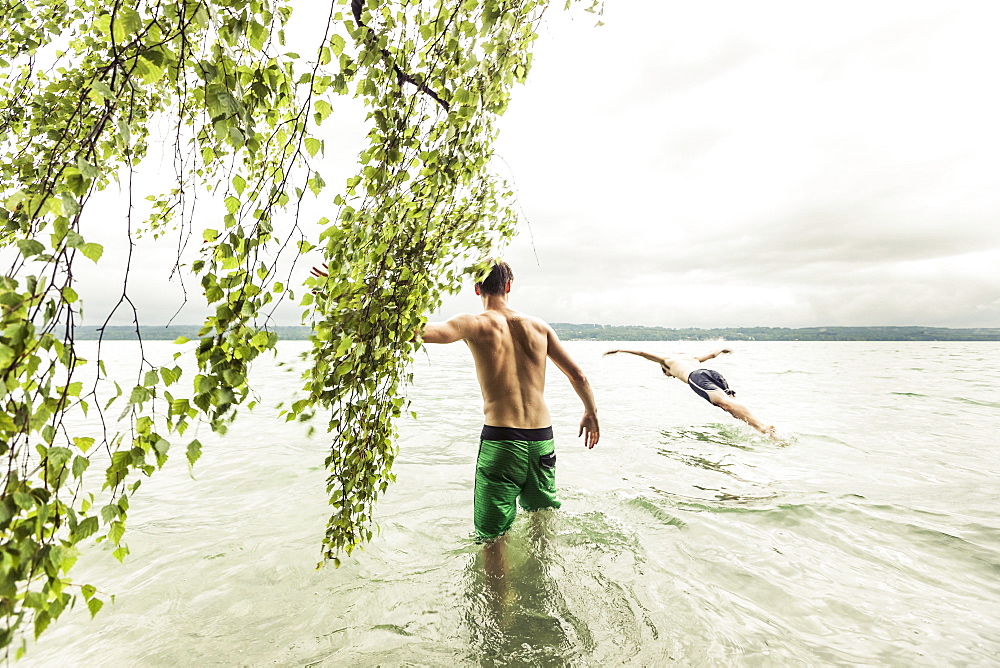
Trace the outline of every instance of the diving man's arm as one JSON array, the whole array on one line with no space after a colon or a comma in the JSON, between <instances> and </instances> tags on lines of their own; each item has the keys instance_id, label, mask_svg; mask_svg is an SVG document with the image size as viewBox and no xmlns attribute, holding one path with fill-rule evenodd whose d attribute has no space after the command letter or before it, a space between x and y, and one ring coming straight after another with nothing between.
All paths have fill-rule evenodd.
<instances>
[{"instance_id":1,"label":"diving man's arm","mask_svg":"<svg viewBox=\"0 0 1000 668\"><path fill-rule=\"evenodd\" d=\"M706 355L698 356L694 358L700 362L704 362L717 356L721 354L733 352L727 348L723 348Z\"/></svg>"},{"instance_id":2,"label":"diving man's arm","mask_svg":"<svg viewBox=\"0 0 1000 668\"><path fill-rule=\"evenodd\" d=\"M656 362L662 365L665 364L668 358L640 351L626 350L611 350L604 353L605 356L617 353L627 353L643 357L648 360Z\"/></svg>"}]
</instances>

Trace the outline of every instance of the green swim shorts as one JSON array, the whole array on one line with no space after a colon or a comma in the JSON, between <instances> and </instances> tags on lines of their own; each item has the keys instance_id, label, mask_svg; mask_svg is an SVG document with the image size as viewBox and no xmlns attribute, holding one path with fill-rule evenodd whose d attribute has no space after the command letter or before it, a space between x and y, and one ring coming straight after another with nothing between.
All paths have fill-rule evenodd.
<instances>
[{"instance_id":1,"label":"green swim shorts","mask_svg":"<svg viewBox=\"0 0 1000 668\"><path fill-rule=\"evenodd\" d=\"M561 503L556 497L554 444L552 428L528 429L487 426L483 426L477 463L474 498L474 521L478 540L487 540L502 535L510 529L516 514L516 502L519 497L521 507L528 511L560 507Z\"/></svg>"}]
</instances>

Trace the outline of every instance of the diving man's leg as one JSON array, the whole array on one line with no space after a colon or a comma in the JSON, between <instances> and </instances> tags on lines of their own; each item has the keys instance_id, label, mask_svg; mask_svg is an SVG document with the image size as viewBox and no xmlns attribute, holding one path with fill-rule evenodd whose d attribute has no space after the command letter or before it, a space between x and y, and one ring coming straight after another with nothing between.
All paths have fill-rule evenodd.
<instances>
[{"instance_id":1,"label":"diving man's leg","mask_svg":"<svg viewBox=\"0 0 1000 668\"><path fill-rule=\"evenodd\" d=\"M777 441L774 425L765 425L754 416L747 407L726 394L723 390L712 390L707 392L710 402L721 408L737 418L747 423L756 430L769 437Z\"/></svg>"}]
</instances>

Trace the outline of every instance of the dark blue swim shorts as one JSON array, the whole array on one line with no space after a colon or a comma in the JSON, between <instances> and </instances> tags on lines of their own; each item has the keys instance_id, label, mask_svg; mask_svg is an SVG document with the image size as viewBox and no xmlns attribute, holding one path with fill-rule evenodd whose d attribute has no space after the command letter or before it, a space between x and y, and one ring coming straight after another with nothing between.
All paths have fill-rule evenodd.
<instances>
[{"instance_id":1,"label":"dark blue swim shorts","mask_svg":"<svg viewBox=\"0 0 1000 668\"><path fill-rule=\"evenodd\" d=\"M734 396L736 392L729 388L728 384L724 377L717 371L710 369L698 369L691 372L688 377L688 383L694 392L711 403L711 400L708 392L714 390L721 390L730 396Z\"/></svg>"}]
</instances>

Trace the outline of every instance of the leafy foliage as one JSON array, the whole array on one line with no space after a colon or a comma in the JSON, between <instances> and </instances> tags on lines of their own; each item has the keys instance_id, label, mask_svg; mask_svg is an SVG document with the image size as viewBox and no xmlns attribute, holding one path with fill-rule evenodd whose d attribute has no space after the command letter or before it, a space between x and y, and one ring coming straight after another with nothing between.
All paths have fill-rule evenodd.
<instances>
[{"instance_id":1,"label":"leafy foliage","mask_svg":"<svg viewBox=\"0 0 1000 668\"><path fill-rule=\"evenodd\" d=\"M333 512L323 542L323 555L336 561L372 536L375 501L392 481L394 421L407 407L402 391L422 319L476 262L514 231L509 189L488 171L496 120L508 104L511 87L527 75L537 22L548 3L543 0L399 0L388 2L334 0L323 9L324 36L308 59L285 51L285 28L292 11L290 0L66 1L25 0L0 7L0 255L9 267L0 280L0 455L6 462L0 507L0 647L10 646L25 623L39 634L81 595L93 615L104 603L94 585L76 585L68 577L81 544L93 540L111 543L116 559L124 559L127 514L143 480L165 464L172 444L198 419L222 434L241 405L254 405L247 377L254 358L275 348L278 337L268 318L276 299L293 298L290 276L279 276L279 256L322 250L330 276L306 281L304 320L314 327L313 363L302 398L287 411L289 421L324 413L331 438L328 489ZM203 231L198 259L178 266L197 280L211 313L186 353L195 357L199 373L183 384L181 364L156 366L141 355L133 379L109 378L99 351L92 379L82 380L74 333L82 307L74 272L75 262L101 262L103 248L86 238L84 213L95 194L116 181L124 186L130 205L124 219L114 223L126 237L179 235L182 247L191 233L196 192L222 207L215 223ZM307 193L323 194L327 186L318 169L326 147L322 126L343 96L360 98L368 108L369 144L359 157L358 172L332 198L337 213L310 233L298 225L298 209ZM175 176L164 190L148 195L149 215L134 215L132 175L151 150L153 128L168 128ZM114 312L125 311L139 324L127 279ZM200 457L202 443L193 439L183 446L190 465Z\"/></svg>"},{"instance_id":2,"label":"leafy foliage","mask_svg":"<svg viewBox=\"0 0 1000 668\"><path fill-rule=\"evenodd\" d=\"M324 540L325 556L332 559L371 538L374 502L393 479L394 419L402 414L405 402L400 392L423 314L439 305L441 292L459 283L458 262L470 251L481 258L497 239L511 235L516 214L505 204L511 197L505 186L486 170L494 134L493 119L505 109L511 84L525 75L530 64L529 46L542 5L536 2L415 4L403 9L381 5L374 13L365 9L351 26L351 36L359 51L352 56L342 55L342 70L352 61L363 84L359 89L374 121L370 147L361 154L362 171L348 182L347 195L334 201L341 205L338 223L328 226L320 236L332 280L316 286L313 361L309 379L309 397L293 404L288 419L307 415L318 406L332 410L328 428L335 438L327 462L332 513ZM405 65L407 79L398 74Z\"/></svg>"}]
</instances>

